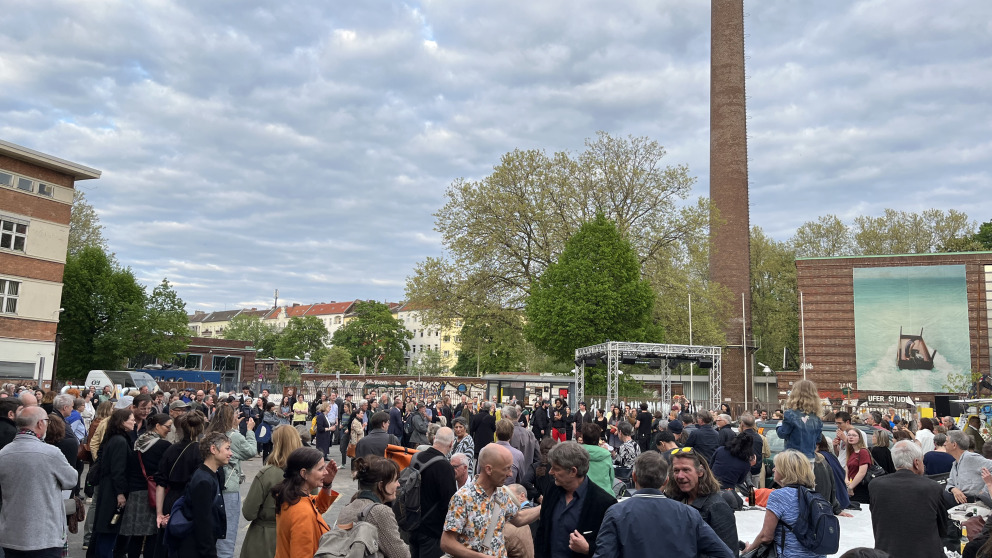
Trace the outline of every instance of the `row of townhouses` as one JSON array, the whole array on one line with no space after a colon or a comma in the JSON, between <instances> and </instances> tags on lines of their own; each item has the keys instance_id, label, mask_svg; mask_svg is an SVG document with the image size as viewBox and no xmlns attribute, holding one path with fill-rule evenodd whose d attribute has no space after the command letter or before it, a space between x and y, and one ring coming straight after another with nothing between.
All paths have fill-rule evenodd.
<instances>
[{"instance_id":1,"label":"row of townhouses","mask_svg":"<svg viewBox=\"0 0 992 558\"><path fill-rule=\"evenodd\" d=\"M189 316L189 326L193 336L208 338L221 338L233 319L238 316L252 316L258 318L278 331L284 329L293 317L314 316L324 324L328 332L325 342L329 345L334 332L354 318L354 305L360 301L332 302L328 303L296 304L264 309L253 308L212 312L196 312ZM394 315L413 336L408 341L410 349L405 355L406 366L410 367L417 363L419 355L430 350L435 351L441 356L441 365L449 370L456 362L461 341L460 332L462 324L459 320L450 328L427 327L421 322L419 310L410 304L386 303Z\"/></svg>"}]
</instances>

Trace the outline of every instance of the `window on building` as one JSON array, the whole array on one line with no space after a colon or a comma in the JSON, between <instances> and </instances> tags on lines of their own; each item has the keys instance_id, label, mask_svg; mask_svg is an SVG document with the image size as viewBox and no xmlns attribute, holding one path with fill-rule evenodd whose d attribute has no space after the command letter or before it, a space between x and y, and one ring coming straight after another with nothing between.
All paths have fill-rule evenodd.
<instances>
[{"instance_id":1,"label":"window on building","mask_svg":"<svg viewBox=\"0 0 992 558\"><path fill-rule=\"evenodd\" d=\"M419 333L420 337L423 337L424 335L424 330L422 329L418 331L420 332Z\"/></svg>"},{"instance_id":2,"label":"window on building","mask_svg":"<svg viewBox=\"0 0 992 558\"><path fill-rule=\"evenodd\" d=\"M334 319L334 323L337 324L341 324L342 319L341 316L336 316Z\"/></svg>"},{"instance_id":3,"label":"window on building","mask_svg":"<svg viewBox=\"0 0 992 558\"><path fill-rule=\"evenodd\" d=\"M462 327L463 323L461 319L456 319L455 322L455 326L458 327Z\"/></svg>"},{"instance_id":4,"label":"window on building","mask_svg":"<svg viewBox=\"0 0 992 558\"><path fill-rule=\"evenodd\" d=\"M54 197L54 186L47 184L38 182L38 194L50 197Z\"/></svg>"},{"instance_id":5,"label":"window on building","mask_svg":"<svg viewBox=\"0 0 992 558\"><path fill-rule=\"evenodd\" d=\"M460 335L455 337L455 342L457 343L461 343L462 339Z\"/></svg>"},{"instance_id":6,"label":"window on building","mask_svg":"<svg viewBox=\"0 0 992 558\"><path fill-rule=\"evenodd\" d=\"M21 177L17 177L16 186L19 189L30 192L33 191L33 181L29 179Z\"/></svg>"},{"instance_id":7,"label":"window on building","mask_svg":"<svg viewBox=\"0 0 992 558\"><path fill-rule=\"evenodd\" d=\"M4 217L0 217L0 248L8 249L23 252L25 247L28 226L26 222L19 221Z\"/></svg>"},{"instance_id":8,"label":"window on building","mask_svg":"<svg viewBox=\"0 0 992 558\"><path fill-rule=\"evenodd\" d=\"M13 187L14 183L14 176L8 173L0 172L0 185L4 186Z\"/></svg>"},{"instance_id":9,"label":"window on building","mask_svg":"<svg viewBox=\"0 0 992 558\"><path fill-rule=\"evenodd\" d=\"M435 344L434 346L434 350L437 351L439 350L439 345Z\"/></svg>"},{"instance_id":10,"label":"window on building","mask_svg":"<svg viewBox=\"0 0 992 558\"><path fill-rule=\"evenodd\" d=\"M412 345L411 348L411 353L416 353L416 349L417 347L416 345Z\"/></svg>"},{"instance_id":11,"label":"window on building","mask_svg":"<svg viewBox=\"0 0 992 558\"><path fill-rule=\"evenodd\" d=\"M443 342L448 343L446 342L450 342L450 335L445 335L443 338Z\"/></svg>"},{"instance_id":12,"label":"window on building","mask_svg":"<svg viewBox=\"0 0 992 558\"><path fill-rule=\"evenodd\" d=\"M20 282L4 279L0 279L0 313L16 314L17 310L17 303L19 294Z\"/></svg>"},{"instance_id":13,"label":"window on building","mask_svg":"<svg viewBox=\"0 0 992 558\"><path fill-rule=\"evenodd\" d=\"M176 355L173 361L174 367L193 370L200 370L202 362L202 355L196 354L189 354L181 353Z\"/></svg>"},{"instance_id":14,"label":"window on building","mask_svg":"<svg viewBox=\"0 0 992 558\"><path fill-rule=\"evenodd\" d=\"M444 351L443 352L443 356L444 358L448 358L450 355L450 351L446 350Z\"/></svg>"}]
</instances>

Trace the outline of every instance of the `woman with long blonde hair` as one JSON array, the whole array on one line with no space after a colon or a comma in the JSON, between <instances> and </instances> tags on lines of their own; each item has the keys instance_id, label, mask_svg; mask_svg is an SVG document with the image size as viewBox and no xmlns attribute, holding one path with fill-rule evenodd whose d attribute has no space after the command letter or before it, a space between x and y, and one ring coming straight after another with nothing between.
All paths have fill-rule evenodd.
<instances>
[{"instance_id":1,"label":"woman with long blonde hair","mask_svg":"<svg viewBox=\"0 0 992 558\"><path fill-rule=\"evenodd\" d=\"M810 461L802 454L794 450L787 450L774 457L774 480L782 487L773 491L769 496L762 528L757 537L744 550L748 552L766 543L774 543L775 555L784 558L816 556L801 546L797 538L785 525L794 525L799 513L797 491L802 487L809 491L813 491L815 480Z\"/></svg>"},{"instance_id":2,"label":"woman with long blonde hair","mask_svg":"<svg viewBox=\"0 0 992 558\"><path fill-rule=\"evenodd\" d=\"M816 445L821 436L823 423L821 419L822 407L816 384L809 380L799 380L794 384L785 404L784 418L776 430L778 435L784 442L785 450L794 449L802 453L812 462L815 458Z\"/></svg>"},{"instance_id":3,"label":"woman with long blonde hair","mask_svg":"<svg viewBox=\"0 0 992 558\"><path fill-rule=\"evenodd\" d=\"M290 453L303 446L298 431L290 425L279 425L272 431L271 438L273 448L266 464L256 473L243 504L241 512L244 518L250 522L241 550L240 558L271 558L276 553L276 506L271 490L284 479L284 470Z\"/></svg>"}]
</instances>

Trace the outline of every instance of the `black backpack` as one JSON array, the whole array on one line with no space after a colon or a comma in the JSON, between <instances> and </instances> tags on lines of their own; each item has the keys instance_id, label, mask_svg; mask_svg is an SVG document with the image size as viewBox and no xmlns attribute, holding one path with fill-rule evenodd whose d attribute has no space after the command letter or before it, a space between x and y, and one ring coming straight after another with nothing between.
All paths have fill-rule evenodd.
<instances>
[{"instance_id":1,"label":"black backpack","mask_svg":"<svg viewBox=\"0 0 992 558\"><path fill-rule=\"evenodd\" d=\"M403 470L399 478L399 485L392 506L399 528L408 532L416 530L420 525L423 519L424 513L421 507L422 472L434 463L447 460L444 455L438 455L423 463L414 458L410 466Z\"/></svg>"},{"instance_id":2,"label":"black backpack","mask_svg":"<svg viewBox=\"0 0 992 558\"><path fill-rule=\"evenodd\" d=\"M839 548L840 534L840 526L839 521L833 513L832 505L820 495L801 485L789 485L797 490L798 514L795 523L791 526L783 521L783 525L792 532L800 544L809 551L821 555L828 555L837 553Z\"/></svg>"}]
</instances>

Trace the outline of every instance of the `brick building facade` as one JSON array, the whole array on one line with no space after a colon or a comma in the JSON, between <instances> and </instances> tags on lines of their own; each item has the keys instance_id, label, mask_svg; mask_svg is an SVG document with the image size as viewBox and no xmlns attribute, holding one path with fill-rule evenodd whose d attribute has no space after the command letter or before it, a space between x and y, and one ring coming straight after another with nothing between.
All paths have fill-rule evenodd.
<instances>
[{"instance_id":1,"label":"brick building facade","mask_svg":"<svg viewBox=\"0 0 992 558\"><path fill-rule=\"evenodd\" d=\"M968 328L972 371L989 374L989 287L992 276L992 252L797 259L797 286L803 296L806 361L813 365L806 376L816 382L823 395L838 399L846 386L849 391L848 397L863 400L870 395L897 393L881 390L869 392L858 387L855 323L855 300L854 269L887 267L964 265ZM914 393L918 399L933 401L933 395L940 391ZM780 380L780 388L788 388Z\"/></svg>"},{"instance_id":2,"label":"brick building facade","mask_svg":"<svg viewBox=\"0 0 992 558\"><path fill-rule=\"evenodd\" d=\"M100 178L100 171L0 140L0 378L31 379L41 384L51 381L56 354L56 331L60 313L62 282L68 242L70 217L76 181Z\"/></svg>"}]
</instances>

